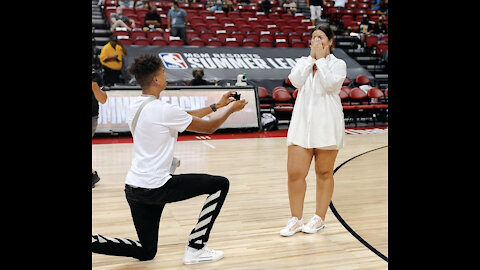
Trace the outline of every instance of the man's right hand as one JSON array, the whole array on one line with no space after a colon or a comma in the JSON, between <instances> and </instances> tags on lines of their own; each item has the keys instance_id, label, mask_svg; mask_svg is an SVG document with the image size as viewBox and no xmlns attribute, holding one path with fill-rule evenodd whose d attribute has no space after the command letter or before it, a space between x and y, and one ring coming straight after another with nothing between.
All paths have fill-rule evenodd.
<instances>
[{"instance_id":1,"label":"man's right hand","mask_svg":"<svg viewBox=\"0 0 480 270\"><path fill-rule=\"evenodd\" d=\"M242 110L248 103L245 99L240 99L242 100L235 101L230 104L232 104L230 108L230 109L232 113L235 112Z\"/></svg>"}]
</instances>

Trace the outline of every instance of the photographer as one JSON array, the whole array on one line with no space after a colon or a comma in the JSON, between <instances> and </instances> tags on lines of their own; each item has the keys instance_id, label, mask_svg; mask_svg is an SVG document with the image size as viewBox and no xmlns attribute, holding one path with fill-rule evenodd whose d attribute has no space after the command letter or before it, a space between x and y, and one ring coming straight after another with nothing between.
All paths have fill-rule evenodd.
<instances>
[{"instance_id":1,"label":"photographer","mask_svg":"<svg viewBox=\"0 0 480 270\"><path fill-rule=\"evenodd\" d=\"M215 85L212 83L210 83L203 79L204 73L203 69L199 68L195 68L192 72L192 76L195 78L190 81L189 86L209 85Z\"/></svg>"},{"instance_id":2,"label":"photographer","mask_svg":"<svg viewBox=\"0 0 480 270\"><path fill-rule=\"evenodd\" d=\"M99 106L98 102L105 104L108 98L106 93L102 90L98 84L101 80L97 72L93 69L92 70L92 137L93 139L98 122ZM92 188L94 188L96 183L100 180L100 179L97 172L92 168Z\"/></svg>"}]
</instances>

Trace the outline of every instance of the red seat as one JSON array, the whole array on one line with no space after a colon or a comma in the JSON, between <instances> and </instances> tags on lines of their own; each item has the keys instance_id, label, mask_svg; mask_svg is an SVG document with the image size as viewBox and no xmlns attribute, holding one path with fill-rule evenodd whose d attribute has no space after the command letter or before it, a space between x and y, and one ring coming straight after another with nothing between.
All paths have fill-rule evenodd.
<instances>
[{"instance_id":1,"label":"red seat","mask_svg":"<svg viewBox=\"0 0 480 270\"><path fill-rule=\"evenodd\" d=\"M192 46L204 46L205 44L203 40L199 37L192 37L191 39L190 37L188 44Z\"/></svg>"},{"instance_id":2,"label":"red seat","mask_svg":"<svg viewBox=\"0 0 480 270\"><path fill-rule=\"evenodd\" d=\"M360 105L361 103L366 101L367 97L367 93L366 93L361 89L357 87L351 89L349 96L352 102L352 105Z\"/></svg>"},{"instance_id":3,"label":"red seat","mask_svg":"<svg viewBox=\"0 0 480 270\"><path fill-rule=\"evenodd\" d=\"M124 45L132 45L132 41L129 36L117 36L118 40Z\"/></svg>"},{"instance_id":4,"label":"red seat","mask_svg":"<svg viewBox=\"0 0 480 270\"><path fill-rule=\"evenodd\" d=\"M217 37L211 37L213 38L209 38L206 45L208 46L212 46L217 47L222 46L225 44Z\"/></svg>"},{"instance_id":5,"label":"red seat","mask_svg":"<svg viewBox=\"0 0 480 270\"><path fill-rule=\"evenodd\" d=\"M371 47L377 43L378 41L378 37L375 35L367 35L365 40L366 42L366 47L370 48Z\"/></svg>"},{"instance_id":6,"label":"red seat","mask_svg":"<svg viewBox=\"0 0 480 270\"><path fill-rule=\"evenodd\" d=\"M360 74L359 76L358 74L355 80L356 85L369 85L371 82L369 78L365 75Z\"/></svg>"},{"instance_id":7,"label":"red seat","mask_svg":"<svg viewBox=\"0 0 480 270\"><path fill-rule=\"evenodd\" d=\"M190 6L192 9L199 10L204 10L204 5L201 3L191 3Z\"/></svg>"},{"instance_id":8,"label":"red seat","mask_svg":"<svg viewBox=\"0 0 480 270\"><path fill-rule=\"evenodd\" d=\"M195 29L196 32L201 32L199 31L203 30L207 29L207 25L204 23L198 23L194 25L193 24L192 28Z\"/></svg>"},{"instance_id":9,"label":"red seat","mask_svg":"<svg viewBox=\"0 0 480 270\"><path fill-rule=\"evenodd\" d=\"M261 110L262 109L269 110L273 107L272 102L273 101L267 89L263 87L259 86L258 89L258 96Z\"/></svg>"},{"instance_id":10,"label":"red seat","mask_svg":"<svg viewBox=\"0 0 480 270\"><path fill-rule=\"evenodd\" d=\"M205 42L203 43L207 43L209 38L211 38L215 36L215 34L211 31L209 29L205 29L200 31L200 38Z\"/></svg>"},{"instance_id":11,"label":"red seat","mask_svg":"<svg viewBox=\"0 0 480 270\"><path fill-rule=\"evenodd\" d=\"M275 47L280 48L280 47L283 48L288 48L289 46L288 42L284 39L276 39L275 42Z\"/></svg>"},{"instance_id":12,"label":"red seat","mask_svg":"<svg viewBox=\"0 0 480 270\"><path fill-rule=\"evenodd\" d=\"M238 18L242 17L241 16L239 11L230 11L229 13L228 11L227 17L233 19Z\"/></svg>"},{"instance_id":13,"label":"red seat","mask_svg":"<svg viewBox=\"0 0 480 270\"><path fill-rule=\"evenodd\" d=\"M382 55L384 53L388 50L388 44L382 43L377 43L376 46L376 52L378 55Z\"/></svg>"},{"instance_id":14,"label":"red seat","mask_svg":"<svg viewBox=\"0 0 480 270\"><path fill-rule=\"evenodd\" d=\"M137 36L137 37L133 39L132 38L133 42L132 44L135 45L147 46L150 45L150 41L144 36Z\"/></svg>"},{"instance_id":15,"label":"red seat","mask_svg":"<svg viewBox=\"0 0 480 270\"><path fill-rule=\"evenodd\" d=\"M157 30L153 29L155 30L151 30L147 32L147 38L151 41L153 40L153 36L154 37L160 36L163 37L164 33Z\"/></svg>"},{"instance_id":16,"label":"red seat","mask_svg":"<svg viewBox=\"0 0 480 270\"><path fill-rule=\"evenodd\" d=\"M226 37L227 39L229 35L225 30L221 29L223 30L216 30L216 32L215 36L224 43L225 43Z\"/></svg>"},{"instance_id":17,"label":"red seat","mask_svg":"<svg viewBox=\"0 0 480 270\"><path fill-rule=\"evenodd\" d=\"M230 33L230 35L232 38L236 38L238 41L242 41L245 37L245 35L240 31L234 31Z\"/></svg>"},{"instance_id":18,"label":"red seat","mask_svg":"<svg viewBox=\"0 0 480 270\"><path fill-rule=\"evenodd\" d=\"M343 91L347 93L348 94L350 94L351 90L352 89L348 86L342 86L341 89L341 91Z\"/></svg>"},{"instance_id":19,"label":"red seat","mask_svg":"<svg viewBox=\"0 0 480 270\"><path fill-rule=\"evenodd\" d=\"M218 30L224 30L223 26L218 23L214 22L212 23L207 24L207 28L212 31L215 32Z\"/></svg>"},{"instance_id":20,"label":"red seat","mask_svg":"<svg viewBox=\"0 0 480 270\"><path fill-rule=\"evenodd\" d=\"M252 31L248 31L245 36L245 38L254 40L257 44L259 40L259 34L255 33L257 32Z\"/></svg>"},{"instance_id":21,"label":"red seat","mask_svg":"<svg viewBox=\"0 0 480 270\"><path fill-rule=\"evenodd\" d=\"M168 40L168 45L171 46L184 46L184 41L180 39L181 40L175 39L170 39L172 40Z\"/></svg>"},{"instance_id":22,"label":"red seat","mask_svg":"<svg viewBox=\"0 0 480 270\"><path fill-rule=\"evenodd\" d=\"M351 80L347 77L344 79L343 86L347 86L351 84Z\"/></svg>"},{"instance_id":23,"label":"red seat","mask_svg":"<svg viewBox=\"0 0 480 270\"><path fill-rule=\"evenodd\" d=\"M203 23L203 18L197 15L198 16L195 16L190 19L188 19L188 20L192 26L193 26L199 23Z\"/></svg>"},{"instance_id":24,"label":"red seat","mask_svg":"<svg viewBox=\"0 0 480 270\"><path fill-rule=\"evenodd\" d=\"M259 41L258 46L261 47L273 47L273 40L271 39L265 38L261 38Z\"/></svg>"},{"instance_id":25,"label":"red seat","mask_svg":"<svg viewBox=\"0 0 480 270\"><path fill-rule=\"evenodd\" d=\"M168 44L168 43L163 36L155 36L153 37L152 37L151 41L151 45L156 46L167 46Z\"/></svg>"},{"instance_id":26,"label":"red seat","mask_svg":"<svg viewBox=\"0 0 480 270\"><path fill-rule=\"evenodd\" d=\"M284 88L275 88L272 92L272 98L274 102L274 110L276 113L280 112L284 112L291 113L293 110L293 106L292 95Z\"/></svg>"},{"instance_id":27,"label":"red seat","mask_svg":"<svg viewBox=\"0 0 480 270\"><path fill-rule=\"evenodd\" d=\"M133 28L130 34L130 36L134 41L135 39L135 38L139 36L146 37L146 32L142 31L144 30L140 28Z\"/></svg>"},{"instance_id":28,"label":"red seat","mask_svg":"<svg viewBox=\"0 0 480 270\"><path fill-rule=\"evenodd\" d=\"M244 38L242 43L243 45L241 46L246 47L257 47L258 45L258 44L254 39L248 38Z\"/></svg>"},{"instance_id":29,"label":"red seat","mask_svg":"<svg viewBox=\"0 0 480 270\"><path fill-rule=\"evenodd\" d=\"M225 45L225 47L240 47L240 42L234 38L226 38Z\"/></svg>"},{"instance_id":30,"label":"red seat","mask_svg":"<svg viewBox=\"0 0 480 270\"><path fill-rule=\"evenodd\" d=\"M291 47L294 48L302 48L306 47L305 43L302 40L298 39L294 39L289 43L291 43Z\"/></svg>"}]
</instances>

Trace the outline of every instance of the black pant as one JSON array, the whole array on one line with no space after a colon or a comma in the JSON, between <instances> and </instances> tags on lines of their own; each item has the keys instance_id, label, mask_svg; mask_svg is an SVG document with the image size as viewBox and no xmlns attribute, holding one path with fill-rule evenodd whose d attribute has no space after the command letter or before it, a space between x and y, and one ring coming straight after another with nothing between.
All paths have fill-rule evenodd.
<instances>
[{"instance_id":1,"label":"black pant","mask_svg":"<svg viewBox=\"0 0 480 270\"><path fill-rule=\"evenodd\" d=\"M104 71L103 80L104 85L111 86L112 86L116 83L118 83L120 82L120 78L121 70L114 70L109 68L105 66L103 66Z\"/></svg>"},{"instance_id":2,"label":"black pant","mask_svg":"<svg viewBox=\"0 0 480 270\"><path fill-rule=\"evenodd\" d=\"M183 40L185 45L187 45L186 32L186 27L172 27L171 30L171 36L179 37Z\"/></svg>"},{"instance_id":3,"label":"black pant","mask_svg":"<svg viewBox=\"0 0 480 270\"><path fill-rule=\"evenodd\" d=\"M121 238L113 238L100 235L92 235L92 252L109 255L134 257L142 261L154 259L157 251L159 227L160 218L165 204L188 199L204 194L209 194L204 204L197 223L195 227L190 234L188 246L198 249L202 248L208 240L211 230L225 200L229 187L229 182L227 178L220 176L215 176L204 174L182 174L173 176L164 186L154 189L135 188L128 185L125 186L126 197L129 204L133 220L139 240L137 241Z\"/></svg>"}]
</instances>

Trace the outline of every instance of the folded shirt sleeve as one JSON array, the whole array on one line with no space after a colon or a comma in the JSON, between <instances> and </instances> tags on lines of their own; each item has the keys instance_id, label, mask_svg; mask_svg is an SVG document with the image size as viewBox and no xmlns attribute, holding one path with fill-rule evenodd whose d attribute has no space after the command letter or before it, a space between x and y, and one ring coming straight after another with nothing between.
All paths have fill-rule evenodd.
<instances>
[{"instance_id":1,"label":"folded shirt sleeve","mask_svg":"<svg viewBox=\"0 0 480 270\"><path fill-rule=\"evenodd\" d=\"M309 75L311 74L313 65L315 63L315 59L310 56L306 57L302 57L298 60L296 64L292 69L288 77L293 86L297 88L297 89L301 89Z\"/></svg>"},{"instance_id":2,"label":"folded shirt sleeve","mask_svg":"<svg viewBox=\"0 0 480 270\"><path fill-rule=\"evenodd\" d=\"M340 89L345 79L346 75L346 63L342 60L338 59L331 67L328 67L327 62L325 58L321 58L315 61L316 66L317 64L317 69L319 81L325 91L329 92L333 92Z\"/></svg>"}]
</instances>

